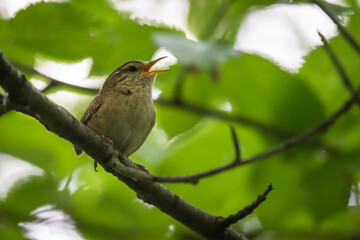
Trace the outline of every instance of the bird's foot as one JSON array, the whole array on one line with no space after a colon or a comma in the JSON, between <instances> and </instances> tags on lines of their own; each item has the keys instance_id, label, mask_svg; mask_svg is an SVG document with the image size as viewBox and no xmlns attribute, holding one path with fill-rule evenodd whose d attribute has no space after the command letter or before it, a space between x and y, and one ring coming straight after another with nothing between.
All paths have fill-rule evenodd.
<instances>
[{"instance_id":1,"label":"bird's foot","mask_svg":"<svg viewBox=\"0 0 360 240\"><path fill-rule=\"evenodd\" d=\"M97 162L98 161L94 160L94 171L97 172L98 172L97 169Z\"/></svg>"},{"instance_id":2,"label":"bird's foot","mask_svg":"<svg viewBox=\"0 0 360 240\"><path fill-rule=\"evenodd\" d=\"M112 145L113 145L113 141L109 138L103 135L101 135L104 140L108 143ZM97 172L98 172L97 168L97 164L98 166L96 159L94 162L94 171Z\"/></svg>"},{"instance_id":3,"label":"bird's foot","mask_svg":"<svg viewBox=\"0 0 360 240\"><path fill-rule=\"evenodd\" d=\"M140 169L148 174L150 174L149 170L144 166L138 163L135 163Z\"/></svg>"}]
</instances>

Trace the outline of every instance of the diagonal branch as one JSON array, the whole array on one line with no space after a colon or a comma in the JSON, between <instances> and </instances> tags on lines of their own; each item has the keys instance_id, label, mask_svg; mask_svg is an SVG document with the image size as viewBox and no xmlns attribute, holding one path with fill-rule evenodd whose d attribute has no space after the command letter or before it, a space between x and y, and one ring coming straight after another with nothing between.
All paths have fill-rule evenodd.
<instances>
[{"instance_id":1,"label":"diagonal branch","mask_svg":"<svg viewBox=\"0 0 360 240\"><path fill-rule=\"evenodd\" d=\"M88 92L96 94L99 90L99 88L82 87L82 86L77 85L60 81L56 79L50 77L40 72L34 68L23 64L16 62L12 64L14 65L14 66L30 74L32 74L40 76L46 78L49 82L45 88L40 90L44 93L57 86L63 86L70 87L75 90L84 90Z\"/></svg>"},{"instance_id":2,"label":"diagonal branch","mask_svg":"<svg viewBox=\"0 0 360 240\"><path fill-rule=\"evenodd\" d=\"M342 35L344 36L357 52L359 55L360 53L360 46L359 44L348 31L340 22L337 16L333 14L334 13L330 10L328 8L324 3L323 1L319 0L312 0L312 2L313 2L321 8L328 16L337 26Z\"/></svg>"},{"instance_id":3,"label":"diagonal branch","mask_svg":"<svg viewBox=\"0 0 360 240\"><path fill-rule=\"evenodd\" d=\"M158 99L154 102L160 105L175 107L213 118L232 122L241 124L246 126L251 127L265 133L272 134L278 137L290 137L291 133L281 129L274 126L267 125L256 121L252 119L237 115L232 115L225 111L219 110L215 110L200 106L193 103L187 102L183 100L179 101L176 101L163 98Z\"/></svg>"},{"instance_id":4,"label":"diagonal branch","mask_svg":"<svg viewBox=\"0 0 360 240\"><path fill-rule=\"evenodd\" d=\"M240 162L242 160L241 153L240 145L238 139L236 132L233 126L230 126L233 142L234 147L235 151L235 159L234 161L238 162L238 161Z\"/></svg>"},{"instance_id":5,"label":"diagonal branch","mask_svg":"<svg viewBox=\"0 0 360 240\"><path fill-rule=\"evenodd\" d=\"M340 61L331 47L329 43L325 37L319 32L318 33L324 45L324 47L335 68L339 74L343 83L343 84L348 91L353 95L355 95L357 94L355 89L350 79ZM360 106L360 100L358 97L357 101L359 108Z\"/></svg>"},{"instance_id":6,"label":"diagonal branch","mask_svg":"<svg viewBox=\"0 0 360 240\"><path fill-rule=\"evenodd\" d=\"M273 189L272 184L270 183L265 191L260 195L258 195L258 197L254 202L247 206L246 206L241 210L235 214L233 215L231 215L226 218L221 218L218 222L226 228L244 218L252 213L259 205L265 201L267 196Z\"/></svg>"},{"instance_id":7,"label":"diagonal branch","mask_svg":"<svg viewBox=\"0 0 360 240\"><path fill-rule=\"evenodd\" d=\"M31 116L37 119L50 131L79 146L91 157L103 166L105 170L111 173L137 193L138 196L146 202L154 206L204 237L210 239L226 239L246 239L246 237L230 228L222 229L218 227L216 217L200 209L181 198L160 184L152 181L151 175L138 170L135 164L122 154L118 152L101 137L82 124L63 108L52 102L30 84L23 75L16 70L0 51L0 84L4 90L8 93L8 98L15 110Z\"/></svg>"},{"instance_id":8,"label":"diagonal branch","mask_svg":"<svg viewBox=\"0 0 360 240\"><path fill-rule=\"evenodd\" d=\"M195 174L182 176L154 176L154 181L160 182L177 183L197 183L200 179L212 176L237 167L262 160L266 159L275 155L283 152L307 140L311 137L318 133L326 131L338 118L348 111L357 101L360 89L336 111L326 119L320 122L313 127L287 140L282 143L271 148L265 151L241 161L233 162L210 170L203 172Z\"/></svg>"},{"instance_id":9,"label":"diagonal branch","mask_svg":"<svg viewBox=\"0 0 360 240\"><path fill-rule=\"evenodd\" d=\"M335 68L338 72L342 80L345 87L353 94L354 94L355 90L351 82L344 69L339 60L330 46L329 42L327 40L321 32L317 32L320 37L324 45L324 47Z\"/></svg>"}]
</instances>

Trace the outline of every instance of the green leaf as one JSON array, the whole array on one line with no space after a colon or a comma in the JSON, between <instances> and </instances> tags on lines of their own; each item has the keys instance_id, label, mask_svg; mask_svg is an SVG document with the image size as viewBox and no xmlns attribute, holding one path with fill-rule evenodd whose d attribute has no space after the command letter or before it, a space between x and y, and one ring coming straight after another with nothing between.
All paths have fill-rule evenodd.
<instances>
[{"instance_id":1,"label":"green leaf","mask_svg":"<svg viewBox=\"0 0 360 240\"><path fill-rule=\"evenodd\" d=\"M347 7L348 6L343 6L331 3L324 1L323 3L333 16L335 16L341 21L345 15L349 15L352 11L351 8Z\"/></svg>"},{"instance_id":2,"label":"green leaf","mask_svg":"<svg viewBox=\"0 0 360 240\"><path fill-rule=\"evenodd\" d=\"M183 36L175 34L168 34L160 33L153 36L154 41L158 47L164 47L174 54L178 58L179 62L185 65L194 67L201 70L210 70L232 57L238 56L240 52L235 50L232 46L223 43L217 42L211 42L203 41L197 42L187 39Z\"/></svg>"},{"instance_id":3,"label":"green leaf","mask_svg":"<svg viewBox=\"0 0 360 240\"><path fill-rule=\"evenodd\" d=\"M226 0L222 1L218 0L191 0L188 18L188 25L191 32L199 39L221 39L226 40L232 43L234 42L236 34L243 18L250 8L256 6L269 5L276 2L272 0L262 0L258 1L246 0L242 1Z\"/></svg>"},{"instance_id":4,"label":"green leaf","mask_svg":"<svg viewBox=\"0 0 360 240\"><path fill-rule=\"evenodd\" d=\"M152 43L150 36L153 31L158 28L142 25L130 20L118 13L104 0L98 2L91 1L83 7L81 0L68 3L48 3L42 2L32 5L18 13L16 17L7 21L3 20L0 21L0 43L5 54L12 60L23 62L22 56L25 55L27 63L33 63L36 56L41 55L51 59L63 61L74 61L83 59L89 57L93 58L93 62L92 74L108 74L116 68L125 62L134 59L149 60L156 49ZM126 50L131 48L131 52Z\"/></svg>"},{"instance_id":5,"label":"green leaf","mask_svg":"<svg viewBox=\"0 0 360 240\"><path fill-rule=\"evenodd\" d=\"M261 123L279 127L293 131L302 130L318 122L324 115L322 104L312 90L302 79L295 77L280 69L275 65L267 60L257 56L247 54L243 54L242 57L228 61L222 68L220 72L220 79L218 82L210 81L209 77L194 75L186 82L184 90L187 101L194 102L211 108L215 108L223 103L228 102L231 104L231 114L238 115L252 119ZM297 120L302 118L302 122Z\"/></svg>"},{"instance_id":6,"label":"green leaf","mask_svg":"<svg viewBox=\"0 0 360 240\"><path fill-rule=\"evenodd\" d=\"M195 115L188 111L165 106L157 105L156 109L157 115L157 119L156 121L157 125L165 131L170 139L180 134L190 130L202 119L202 115Z\"/></svg>"},{"instance_id":7,"label":"green leaf","mask_svg":"<svg viewBox=\"0 0 360 240\"><path fill-rule=\"evenodd\" d=\"M304 201L309 210L316 220L322 220L343 209L347 206L350 193L350 188L352 181L347 181L352 175L350 166L354 167L355 157L358 153L349 155L333 156L327 159L328 161L322 166L316 168L304 175L304 190L303 195Z\"/></svg>"}]
</instances>

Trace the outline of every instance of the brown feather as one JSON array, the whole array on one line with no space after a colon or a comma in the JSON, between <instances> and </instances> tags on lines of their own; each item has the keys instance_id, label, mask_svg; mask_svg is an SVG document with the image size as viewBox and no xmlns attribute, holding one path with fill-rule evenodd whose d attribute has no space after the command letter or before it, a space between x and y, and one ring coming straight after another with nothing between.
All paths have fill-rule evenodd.
<instances>
[{"instance_id":1,"label":"brown feather","mask_svg":"<svg viewBox=\"0 0 360 240\"><path fill-rule=\"evenodd\" d=\"M82 116L81 120L79 121L85 125L87 125L87 124L89 121L96 113L100 108L102 104L101 100L100 99L98 94L89 105L87 109ZM73 145L73 149L74 149L77 156L81 155L83 151L81 148L75 145Z\"/></svg>"}]
</instances>

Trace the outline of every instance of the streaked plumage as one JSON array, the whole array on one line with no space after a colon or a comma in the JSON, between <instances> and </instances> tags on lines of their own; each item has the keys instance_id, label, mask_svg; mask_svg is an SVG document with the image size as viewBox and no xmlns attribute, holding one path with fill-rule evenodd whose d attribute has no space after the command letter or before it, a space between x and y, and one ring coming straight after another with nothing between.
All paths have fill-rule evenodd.
<instances>
[{"instance_id":1,"label":"streaked plumage","mask_svg":"<svg viewBox=\"0 0 360 240\"><path fill-rule=\"evenodd\" d=\"M127 156L133 154L144 142L149 134L155 123L155 110L151 93L152 87L156 74L167 70L160 70L150 71L151 67L162 58L149 62L150 63L135 60L127 62L118 68L107 78L99 92L93 100L81 118L81 122L113 144L115 148ZM79 155L83 152L79 147L74 146L76 154Z\"/></svg>"}]
</instances>

